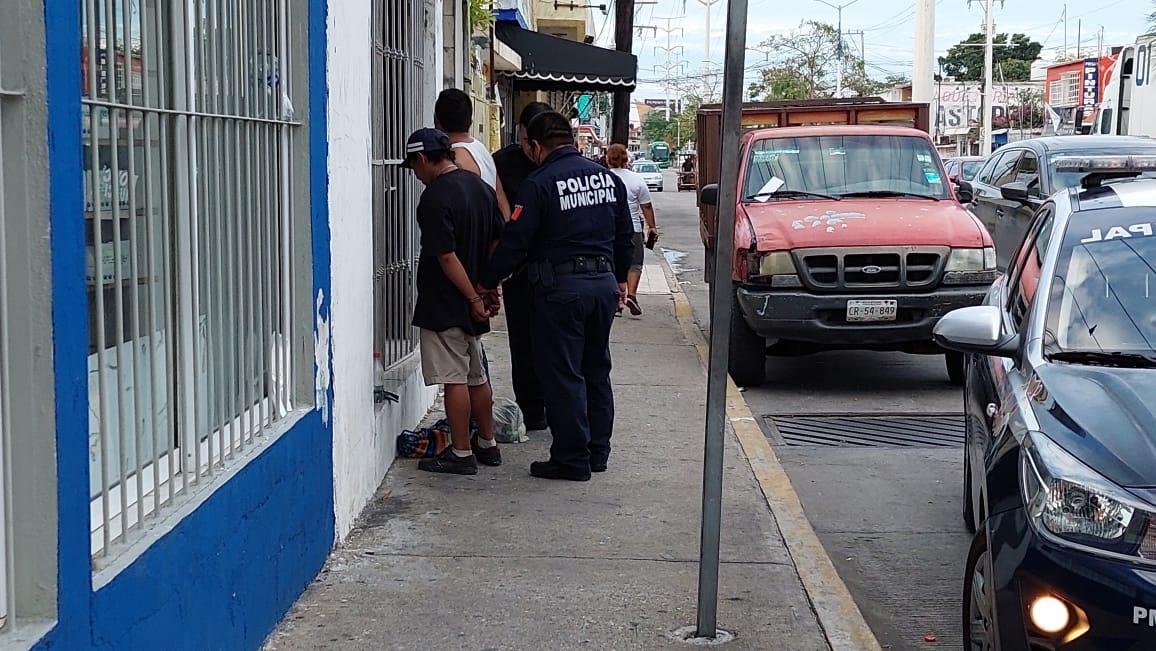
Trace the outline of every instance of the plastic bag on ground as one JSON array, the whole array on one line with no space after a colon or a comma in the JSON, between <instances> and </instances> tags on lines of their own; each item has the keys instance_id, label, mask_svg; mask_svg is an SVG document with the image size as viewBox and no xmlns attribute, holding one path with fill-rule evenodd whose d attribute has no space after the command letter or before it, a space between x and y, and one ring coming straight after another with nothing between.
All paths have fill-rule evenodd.
<instances>
[{"instance_id":1,"label":"plastic bag on ground","mask_svg":"<svg viewBox=\"0 0 1156 651\"><path fill-rule=\"evenodd\" d=\"M493 423L495 439L500 443L521 443L529 440L521 411L517 404L512 399L499 397L494 399L493 406Z\"/></svg>"}]
</instances>

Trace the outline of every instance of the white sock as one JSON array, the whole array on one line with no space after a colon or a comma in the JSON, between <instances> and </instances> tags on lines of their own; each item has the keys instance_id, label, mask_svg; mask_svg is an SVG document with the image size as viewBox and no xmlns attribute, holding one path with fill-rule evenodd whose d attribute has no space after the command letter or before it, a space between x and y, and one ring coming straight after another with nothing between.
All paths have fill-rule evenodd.
<instances>
[{"instance_id":1,"label":"white sock","mask_svg":"<svg viewBox=\"0 0 1156 651\"><path fill-rule=\"evenodd\" d=\"M455 456L461 458L466 458L473 455L472 450L467 449L463 451L456 448L452 448Z\"/></svg>"},{"instance_id":2,"label":"white sock","mask_svg":"<svg viewBox=\"0 0 1156 651\"><path fill-rule=\"evenodd\" d=\"M477 439L477 447L481 449L487 449L492 448L497 446L497 442L495 438L487 439L483 438L479 436Z\"/></svg>"}]
</instances>

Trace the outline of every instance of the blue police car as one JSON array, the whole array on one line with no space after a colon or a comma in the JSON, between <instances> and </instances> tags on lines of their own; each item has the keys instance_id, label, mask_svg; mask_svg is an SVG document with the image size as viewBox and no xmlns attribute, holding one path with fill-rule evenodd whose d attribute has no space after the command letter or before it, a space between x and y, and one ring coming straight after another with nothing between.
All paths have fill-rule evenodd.
<instances>
[{"instance_id":1,"label":"blue police car","mask_svg":"<svg viewBox=\"0 0 1156 651\"><path fill-rule=\"evenodd\" d=\"M1156 650L1156 180L1134 178L1156 170L1156 156L1070 156L1056 162L1061 171L1085 174L1080 186L1055 193L1039 207L1005 274L992 287L984 304L952 311L936 324L933 337L944 347L968 353L965 384L966 434L963 513L967 526L976 532L966 565L962 608L965 648L1003 651Z\"/></svg>"}]
</instances>

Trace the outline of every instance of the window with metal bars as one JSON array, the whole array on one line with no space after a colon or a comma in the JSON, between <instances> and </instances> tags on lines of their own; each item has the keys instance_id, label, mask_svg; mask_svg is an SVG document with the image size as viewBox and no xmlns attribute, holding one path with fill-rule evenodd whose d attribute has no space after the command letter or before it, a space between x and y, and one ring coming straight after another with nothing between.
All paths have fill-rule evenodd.
<instances>
[{"instance_id":1,"label":"window with metal bars","mask_svg":"<svg viewBox=\"0 0 1156 651\"><path fill-rule=\"evenodd\" d=\"M383 365L389 367L404 359L417 349L416 331L410 324L416 292L415 283L418 251L415 210L421 186L412 173L399 166L409 134L432 121L432 116L423 115L427 92L434 92L424 87L424 60L425 7L419 0L373 0L372 87L372 126L374 287L374 350L380 354Z\"/></svg>"},{"instance_id":2,"label":"window with metal bars","mask_svg":"<svg viewBox=\"0 0 1156 651\"><path fill-rule=\"evenodd\" d=\"M290 224L308 213L292 201L290 166L296 140L288 72L305 46L291 40L291 12L299 0L80 0L82 11L82 79L89 320L89 372L92 550L98 570L112 549L199 488L215 481L232 460L261 445L263 435L292 409L290 349L292 270L309 261L306 248L293 241Z\"/></svg>"}]
</instances>

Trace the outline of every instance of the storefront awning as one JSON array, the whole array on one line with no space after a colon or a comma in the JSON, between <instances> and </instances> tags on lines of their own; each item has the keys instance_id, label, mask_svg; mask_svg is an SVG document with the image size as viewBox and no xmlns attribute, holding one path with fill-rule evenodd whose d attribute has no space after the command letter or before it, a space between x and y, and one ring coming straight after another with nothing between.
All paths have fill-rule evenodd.
<instances>
[{"instance_id":1,"label":"storefront awning","mask_svg":"<svg viewBox=\"0 0 1156 651\"><path fill-rule=\"evenodd\" d=\"M543 90L634 91L636 83L637 59L633 54L606 49L551 36L523 29L514 23L500 22L494 26L497 38L508 45L521 57L522 65L520 70L500 73L513 79L519 88Z\"/></svg>"}]
</instances>

